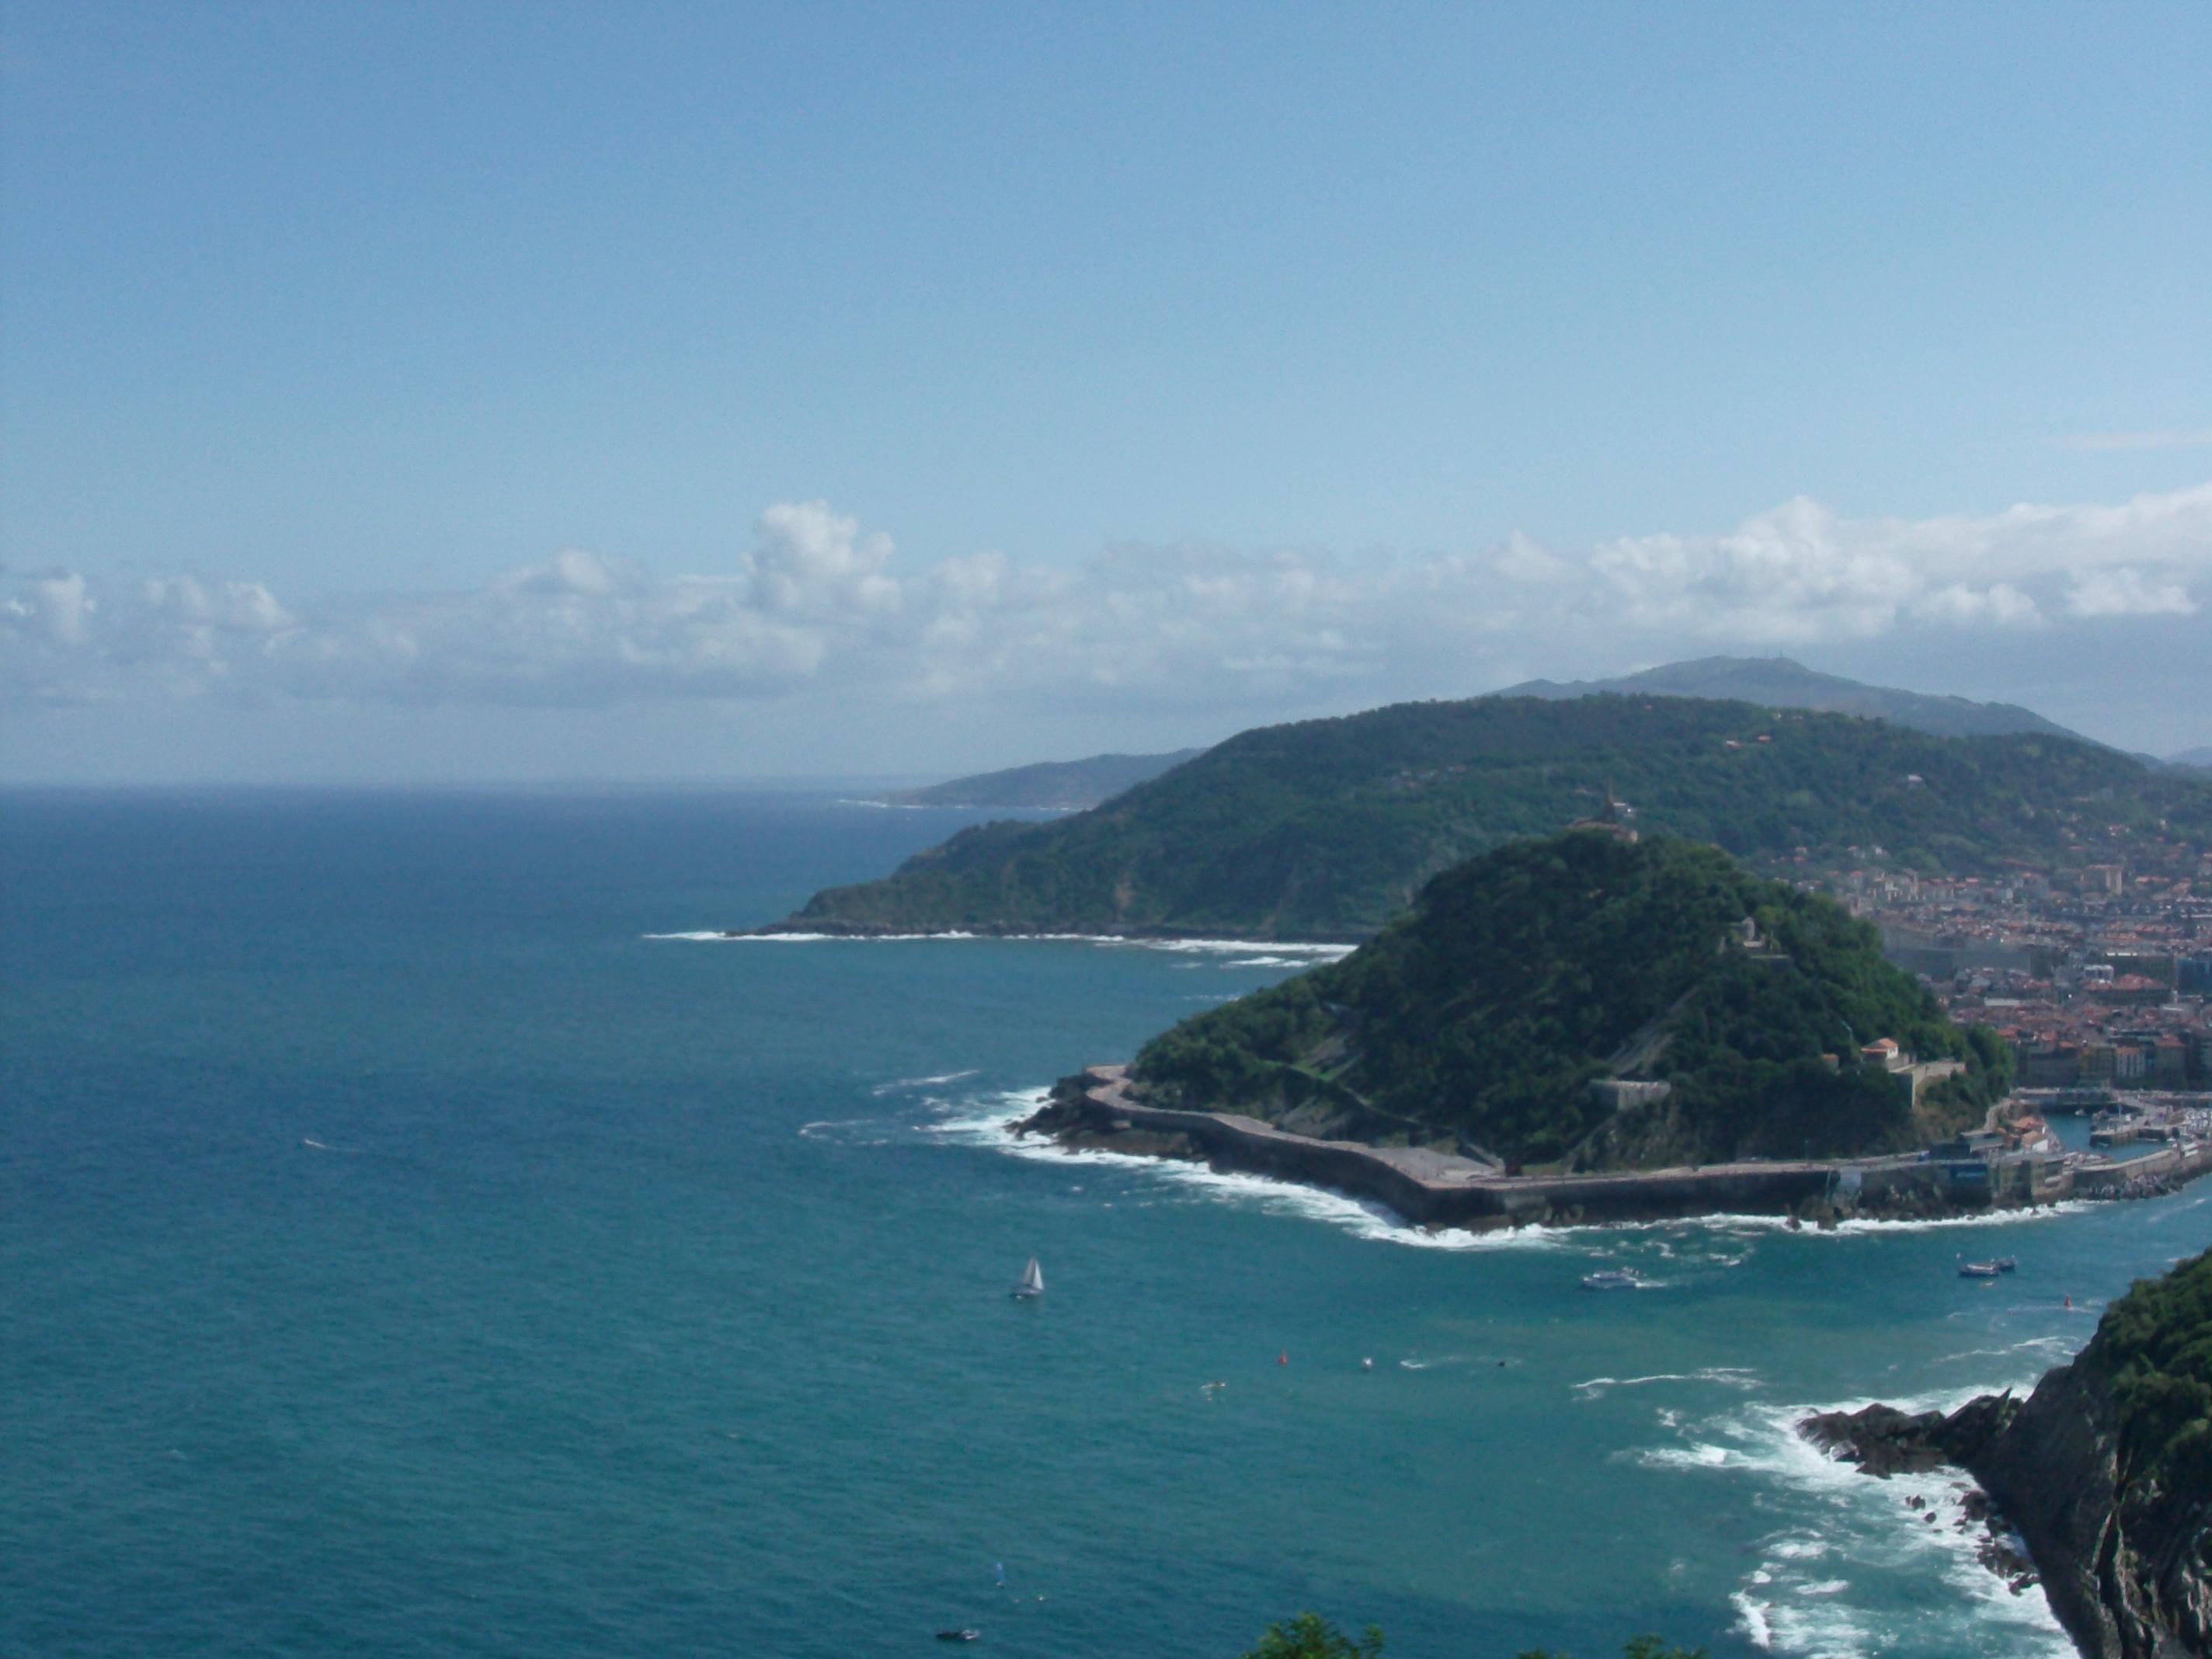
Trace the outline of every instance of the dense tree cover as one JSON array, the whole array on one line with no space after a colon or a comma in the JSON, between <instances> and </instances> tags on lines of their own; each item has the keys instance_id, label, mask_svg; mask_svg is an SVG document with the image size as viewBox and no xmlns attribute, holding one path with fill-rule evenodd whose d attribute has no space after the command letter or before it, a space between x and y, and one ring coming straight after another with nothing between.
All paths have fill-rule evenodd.
<instances>
[{"instance_id":1,"label":"dense tree cover","mask_svg":"<svg viewBox=\"0 0 2212 1659\"><path fill-rule=\"evenodd\" d=\"M1141 1050L1131 1073L1151 1098L1251 1112L1311 1132L1369 1139L1471 1143L1516 1162L1614 1167L1748 1155L1837 1155L1906 1147L1974 1120L2008 1083L2004 1045L1991 1034L1960 1031L1917 983L1882 959L1878 934L1826 898L1750 874L1718 848L1671 838L1628 843L1603 830L1582 830L1499 848L1436 877L1409 914L1346 958L1182 1022ZM1886 1036L1923 1060L1960 1059L1967 1068L1943 1090L1927 1091L1917 1118L1905 1079L1857 1060L1861 1046ZM1587 1085L1613 1076L1666 1080L1665 1100L1615 1113ZM1760 942L1747 946L1739 930L1749 918Z\"/></svg>"},{"instance_id":2,"label":"dense tree cover","mask_svg":"<svg viewBox=\"0 0 2212 1659\"><path fill-rule=\"evenodd\" d=\"M1953 696L1933 696L1868 684L1808 669L1790 659L1713 657L1669 664L1613 679L1565 684L1540 680L1508 689L1499 695L1559 697L1613 692L1626 696L1661 695L1747 702L1771 709L1802 708L1870 717L1938 735L1966 736L2034 732L2077 739L2080 735L2018 705L1979 702Z\"/></svg>"},{"instance_id":3,"label":"dense tree cover","mask_svg":"<svg viewBox=\"0 0 2212 1659\"><path fill-rule=\"evenodd\" d=\"M2140 1281L2106 1311L2092 1349L2110 1370L2119 1418L2121 1480L2153 1501L2164 1498L2203 1504L2212 1496L2212 1251L2206 1251L2158 1279Z\"/></svg>"},{"instance_id":4,"label":"dense tree cover","mask_svg":"<svg viewBox=\"0 0 2212 1659\"><path fill-rule=\"evenodd\" d=\"M1086 812L1048 823L998 823L974 828L914 858L887 879L818 893L793 923L866 929L1161 933L1278 938L1367 938L1402 909L1429 878L1474 854L1596 813L1608 785L1632 805L1643 828L1714 842L1763 868L1804 847L1816 860L1880 847L1890 865L1965 873L2015 859L2053 867L2105 858L2096 842L2117 826L2212 844L2212 786L2178 771L2154 772L2112 749L2043 734L1945 738L1846 714L1781 712L1741 702L1602 696L1564 702L1507 697L1397 705L1359 715L1252 730Z\"/></svg>"}]
</instances>

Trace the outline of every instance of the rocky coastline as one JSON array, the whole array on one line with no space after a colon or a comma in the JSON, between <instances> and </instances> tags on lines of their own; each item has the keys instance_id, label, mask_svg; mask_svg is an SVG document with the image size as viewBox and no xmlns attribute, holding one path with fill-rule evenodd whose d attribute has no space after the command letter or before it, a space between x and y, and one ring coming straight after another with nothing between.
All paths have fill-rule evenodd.
<instances>
[{"instance_id":1,"label":"rocky coastline","mask_svg":"<svg viewBox=\"0 0 2212 1659\"><path fill-rule=\"evenodd\" d=\"M1954 1467L1972 1476L1984 1500L1968 1508L1988 1528L1981 1558L2020 1591L2039 1581L2057 1616L2087 1659L2202 1659L2212 1647L2212 1492L2173 1491L2136 1476L2120 1424L2106 1330L2103 1328L2078 1358L2048 1373L2024 1402L2007 1393L1978 1397L1951 1413L1907 1413L1884 1405L1808 1417L1799 1431L1815 1444L1876 1478Z\"/></svg>"}]
</instances>

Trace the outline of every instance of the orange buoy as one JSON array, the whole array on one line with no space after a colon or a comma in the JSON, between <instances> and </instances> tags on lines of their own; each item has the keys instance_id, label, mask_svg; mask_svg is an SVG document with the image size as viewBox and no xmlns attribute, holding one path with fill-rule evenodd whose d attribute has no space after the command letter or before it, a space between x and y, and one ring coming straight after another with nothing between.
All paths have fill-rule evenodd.
<instances>
[{"instance_id":1,"label":"orange buoy","mask_svg":"<svg viewBox=\"0 0 2212 1659\"><path fill-rule=\"evenodd\" d=\"M1279 1353L1279 1365L1287 1365L1287 1353L1285 1350Z\"/></svg>"}]
</instances>

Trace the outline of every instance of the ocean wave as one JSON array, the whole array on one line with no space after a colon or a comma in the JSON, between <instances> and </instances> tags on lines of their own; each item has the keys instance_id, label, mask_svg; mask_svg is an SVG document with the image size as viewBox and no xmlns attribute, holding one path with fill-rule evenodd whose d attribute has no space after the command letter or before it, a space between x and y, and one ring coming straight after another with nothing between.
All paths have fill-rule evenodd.
<instances>
[{"instance_id":1,"label":"ocean wave","mask_svg":"<svg viewBox=\"0 0 2212 1659\"><path fill-rule=\"evenodd\" d=\"M885 1120L878 1118L854 1118L844 1120L817 1120L802 1125L797 1133L799 1138L813 1140L837 1139L850 1144L857 1140L864 1132L874 1132L873 1138L860 1144L881 1145L889 1137L884 1133L890 1127Z\"/></svg>"},{"instance_id":2,"label":"ocean wave","mask_svg":"<svg viewBox=\"0 0 2212 1659\"><path fill-rule=\"evenodd\" d=\"M1793 1228L1790 1216L1778 1214L1723 1212L1655 1222L1596 1224L1601 1227L1664 1230L1698 1229L1725 1236L1747 1237L1790 1231L1806 1238L1865 1238L1950 1229L1969 1229L2038 1222L2087 1212L2095 1206L2090 1200L2069 1200L2027 1209L1996 1210L1977 1214L1925 1218L1897 1219L1853 1218L1827 1229L1800 1224Z\"/></svg>"},{"instance_id":3,"label":"ocean wave","mask_svg":"<svg viewBox=\"0 0 2212 1659\"><path fill-rule=\"evenodd\" d=\"M1104 936L1075 936L1092 938L1093 942L1127 945L1174 953L1213 953L1237 956L1297 959L1280 963L1272 961L1260 965L1304 965L1307 963L1336 961L1348 956L1358 947L1352 945L1317 942L1276 941L1228 939L1160 939Z\"/></svg>"},{"instance_id":4,"label":"ocean wave","mask_svg":"<svg viewBox=\"0 0 2212 1659\"><path fill-rule=\"evenodd\" d=\"M871 1091L872 1095L881 1097L903 1091L942 1085L963 1080L979 1074L980 1068L969 1068L945 1074L894 1079L874 1086Z\"/></svg>"},{"instance_id":5,"label":"ocean wave","mask_svg":"<svg viewBox=\"0 0 2212 1659\"><path fill-rule=\"evenodd\" d=\"M1613 1389L1635 1387L1660 1382L1712 1382L1747 1390L1758 1388L1760 1380L1757 1373L1747 1369L1733 1367L1711 1367L1688 1373L1662 1373L1624 1378L1601 1376L1571 1385L1574 1391L1595 1396Z\"/></svg>"},{"instance_id":6,"label":"ocean wave","mask_svg":"<svg viewBox=\"0 0 2212 1659\"><path fill-rule=\"evenodd\" d=\"M307 1148L348 1156L362 1156L362 1148L330 1144L312 1137L302 1137L301 1145Z\"/></svg>"},{"instance_id":7,"label":"ocean wave","mask_svg":"<svg viewBox=\"0 0 2212 1659\"><path fill-rule=\"evenodd\" d=\"M1397 1362L1401 1368L1417 1372L1435 1369L1449 1369L1464 1366L1477 1366L1486 1370L1506 1368L1520 1362L1510 1358L1486 1353L1482 1354L1454 1354L1434 1357L1417 1355L1402 1358Z\"/></svg>"},{"instance_id":8,"label":"ocean wave","mask_svg":"<svg viewBox=\"0 0 2212 1659\"><path fill-rule=\"evenodd\" d=\"M1559 1248L1565 1242L1561 1230L1515 1229L1478 1233L1457 1229L1425 1230L1414 1227L1386 1206L1325 1188L1245 1173L1217 1171L1202 1164L1094 1149L1068 1149L1048 1139L1015 1136L1011 1126L1042 1107L1050 1091L1042 1087L948 1105L945 1109L963 1114L924 1127L927 1130L1029 1160L1121 1169L1150 1177L1166 1186L1230 1201L1253 1204L1269 1212L1328 1223L1363 1239L1421 1249L1462 1250Z\"/></svg>"},{"instance_id":9,"label":"ocean wave","mask_svg":"<svg viewBox=\"0 0 2212 1659\"><path fill-rule=\"evenodd\" d=\"M959 932L857 935L821 933L764 933L710 930L645 933L644 939L744 944L788 944L838 942L856 944L940 939L965 941L987 936Z\"/></svg>"},{"instance_id":10,"label":"ocean wave","mask_svg":"<svg viewBox=\"0 0 2212 1659\"><path fill-rule=\"evenodd\" d=\"M1301 967L1342 959L1358 947L1345 944L1226 939L1169 939L1104 934L1044 933L981 933L960 929L875 934L799 932L759 933L715 929L647 933L641 936L647 940L745 943L837 943L859 944L933 940L1082 943L1104 947L1143 949L1174 954L1219 953L1251 959L1224 966Z\"/></svg>"},{"instance_id":11,"label":"ocean wave","mask_svg":"<svg viewBox=\"0 0 2212 1659\"><path fill-rule=\"evenodd\" d=\"M1932 1363L1947 1364L1981 1358L2007 1358L2019 1353L2043 1351L2063 1356L2072 1354L2075 1345L2066 1335L2054 1335L2029 1339L2006 1347L1972 1349L1940 1357Z\"/></svg>"},{"instance_id":12,"label":"ocean wave","mask_svg":"<svg viewBox=\"0 0 2212 1659\"><path fill-rule=\"evenodd\" d=\"M1979 1559L1984 1530L1965 1509L1971 1486L1956 1470L1905 1474L1875 1481L1804 1439L1796 1425L1815 1412L1857 1410L1870 1401L1825 1405L1749 1404L1729 1414L1675 1425L1676 1443L1647 1448L1633 1455L1644 1467L1706 1478L1749 1477L1779 1489L1780 1500L1763 1498L1763 1507L1782 1508L1794 1497L1805 1504L1802 1521L1780 1528L1755 1546L1756 1561L1730 1598L1743 1636L1762 1651L1840 1658L1889 1652L1905 1633L1896 1620L1925 1616L1871 1610L1852 1603L1853 1574L1935 1574L1954 1595L1959 1625L1948 1644L1960 1655L2034 1656L2036 1659L2065 1659L2074 1650L2040 1593L2016 1594ZM1892 1401L1905 1412L1954 1409L1977 1393L1952 1390Z\"/></svg>"}]
</instances>

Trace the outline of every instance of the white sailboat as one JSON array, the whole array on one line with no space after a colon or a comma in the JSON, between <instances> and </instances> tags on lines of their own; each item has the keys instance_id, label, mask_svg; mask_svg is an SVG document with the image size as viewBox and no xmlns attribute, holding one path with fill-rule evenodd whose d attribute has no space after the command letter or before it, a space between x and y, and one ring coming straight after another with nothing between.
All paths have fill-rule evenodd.
<instances>
[{"instance_id":1,"label":"white sailboat","mask_svg":"<svg viewBox=\"0 0 2212 1659\"><path fill-rule=\"evenodd\" d=\"M1022 1275L1011 1293L1016 1298L1038 1297L1043 1294L1044 1285L1040 1265L1037 1257L1032 1255L1029 1260Z\"/></svg>"}]
</instances>

